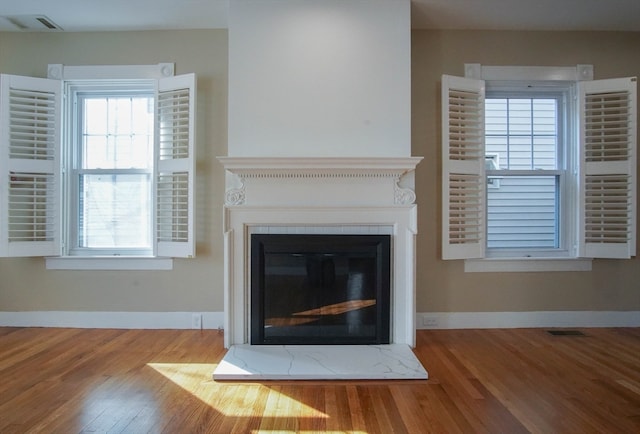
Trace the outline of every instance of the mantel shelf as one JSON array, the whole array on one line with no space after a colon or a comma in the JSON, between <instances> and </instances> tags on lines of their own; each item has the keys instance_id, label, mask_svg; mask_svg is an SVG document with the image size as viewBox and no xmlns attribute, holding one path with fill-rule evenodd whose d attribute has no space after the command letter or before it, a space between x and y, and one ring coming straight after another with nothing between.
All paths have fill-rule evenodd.
<instances>
[{"instance_id":1,"label":"mantel shelf","mask_svg":"<svg viewBox=\"0 0 640 434\"><path fill-rule=\"evenodd\" d=\"M292 176L336 175L349 176L390 176L397 177L414 170L423 157L389 157L369 158L347 157L305 157L301 158L293 157L282 158L274 157L217 157L225 169L234 174L243 177Z\"/></svg>"}]
</instances>

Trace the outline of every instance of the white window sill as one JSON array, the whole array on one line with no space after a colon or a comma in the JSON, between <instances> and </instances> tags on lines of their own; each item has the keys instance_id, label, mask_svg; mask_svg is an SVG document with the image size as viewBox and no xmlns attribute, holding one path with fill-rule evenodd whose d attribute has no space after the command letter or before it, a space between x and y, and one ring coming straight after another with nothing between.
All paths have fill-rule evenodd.
<instances>
[{"instance_id":1,"label":"white window sill","mask_svg":"<svg viewBox=\"0 0 640 434\"><path fill-rule=\"evenodd\" d=\"M173 258L141 257L106 257L45 257L46 269L53 270L173 270Z\"/></svg>"},{"instance_id":2,"label":"white window sill","mask_svg":"<svg viewBox=\"0 0 640 434\"><path fill-rule=\"evenodd\" d=\"M591 271L592 267L592 259L588 258L492 258L488 259L465 259L464 272L544 272L567 271Z\"/></svg>"}]
</instances>

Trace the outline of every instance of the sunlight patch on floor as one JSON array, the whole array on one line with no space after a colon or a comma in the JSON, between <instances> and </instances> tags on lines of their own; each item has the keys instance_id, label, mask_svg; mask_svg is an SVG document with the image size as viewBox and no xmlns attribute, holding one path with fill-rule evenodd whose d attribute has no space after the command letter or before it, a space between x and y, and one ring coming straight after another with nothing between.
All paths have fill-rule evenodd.
<instances>
[{"instance_id":1,"label":"sunlight patch on floor","mask_svg":"<svg viewBox=\"0 0 640 434\"><path fill-rule=\"evenodd\" d=\"M268 397L275 405L267 405L263 412L263 417L298 417L304 413L304 417L319 418L329 418L326 414L320 411L279 392L273 388L253 383L231 384L220 384L211 380L211 374L216 368L217 364L193 363L147 363L148 366L171 381L175 384L226 416L233 417L240 417L254 414L256 402L254 398L260 393L267 389Z\"/></svg>"}]
</instances>

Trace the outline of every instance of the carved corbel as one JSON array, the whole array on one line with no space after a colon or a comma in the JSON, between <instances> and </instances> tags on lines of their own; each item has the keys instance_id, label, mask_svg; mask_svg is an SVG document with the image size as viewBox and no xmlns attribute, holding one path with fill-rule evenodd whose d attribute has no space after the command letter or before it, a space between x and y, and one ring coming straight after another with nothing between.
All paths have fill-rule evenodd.
<instances>
[{"instance_id":1,"label":"carved corbel","mask_svg":"<svg viewBox=\"0 0 640 434\"><path fill-rule=\"evenodd\" d=\"M244 205L246 198L245 185L244 178L238 177L240 183L239 187L227 189L225 196L225 205L229 206L240 205Z\"/></svg>"},{"instance_id":2,"label":"carved corbel","mask_svg":"<svg viewBox=\"0 0 640 434\"><path fill-rule=\"evenodd\" d=\"M416 198L416 194L412 189L400 187L400 183L401 177L397 177L395 180L394 191L394 203L397 205L409 205L415 203Z\"/></svg>"}]
</instances>

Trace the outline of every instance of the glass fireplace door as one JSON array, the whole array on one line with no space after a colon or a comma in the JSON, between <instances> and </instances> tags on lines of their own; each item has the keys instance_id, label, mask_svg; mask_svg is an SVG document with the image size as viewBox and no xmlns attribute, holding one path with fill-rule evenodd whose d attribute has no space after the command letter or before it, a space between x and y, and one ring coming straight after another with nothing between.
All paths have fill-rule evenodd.
<instances>
[{"instance_id":1,"label":"glass fireplace door","mask_svg":"<svg viewBox=\"0 0 640 434\"><path fill-rule=\"evenodd\" d=\"M252 236L252 291L251 344L368 344L389 342L390 288L390 237L386 235L259 235Z\"/></svg>"}]
</instances>

